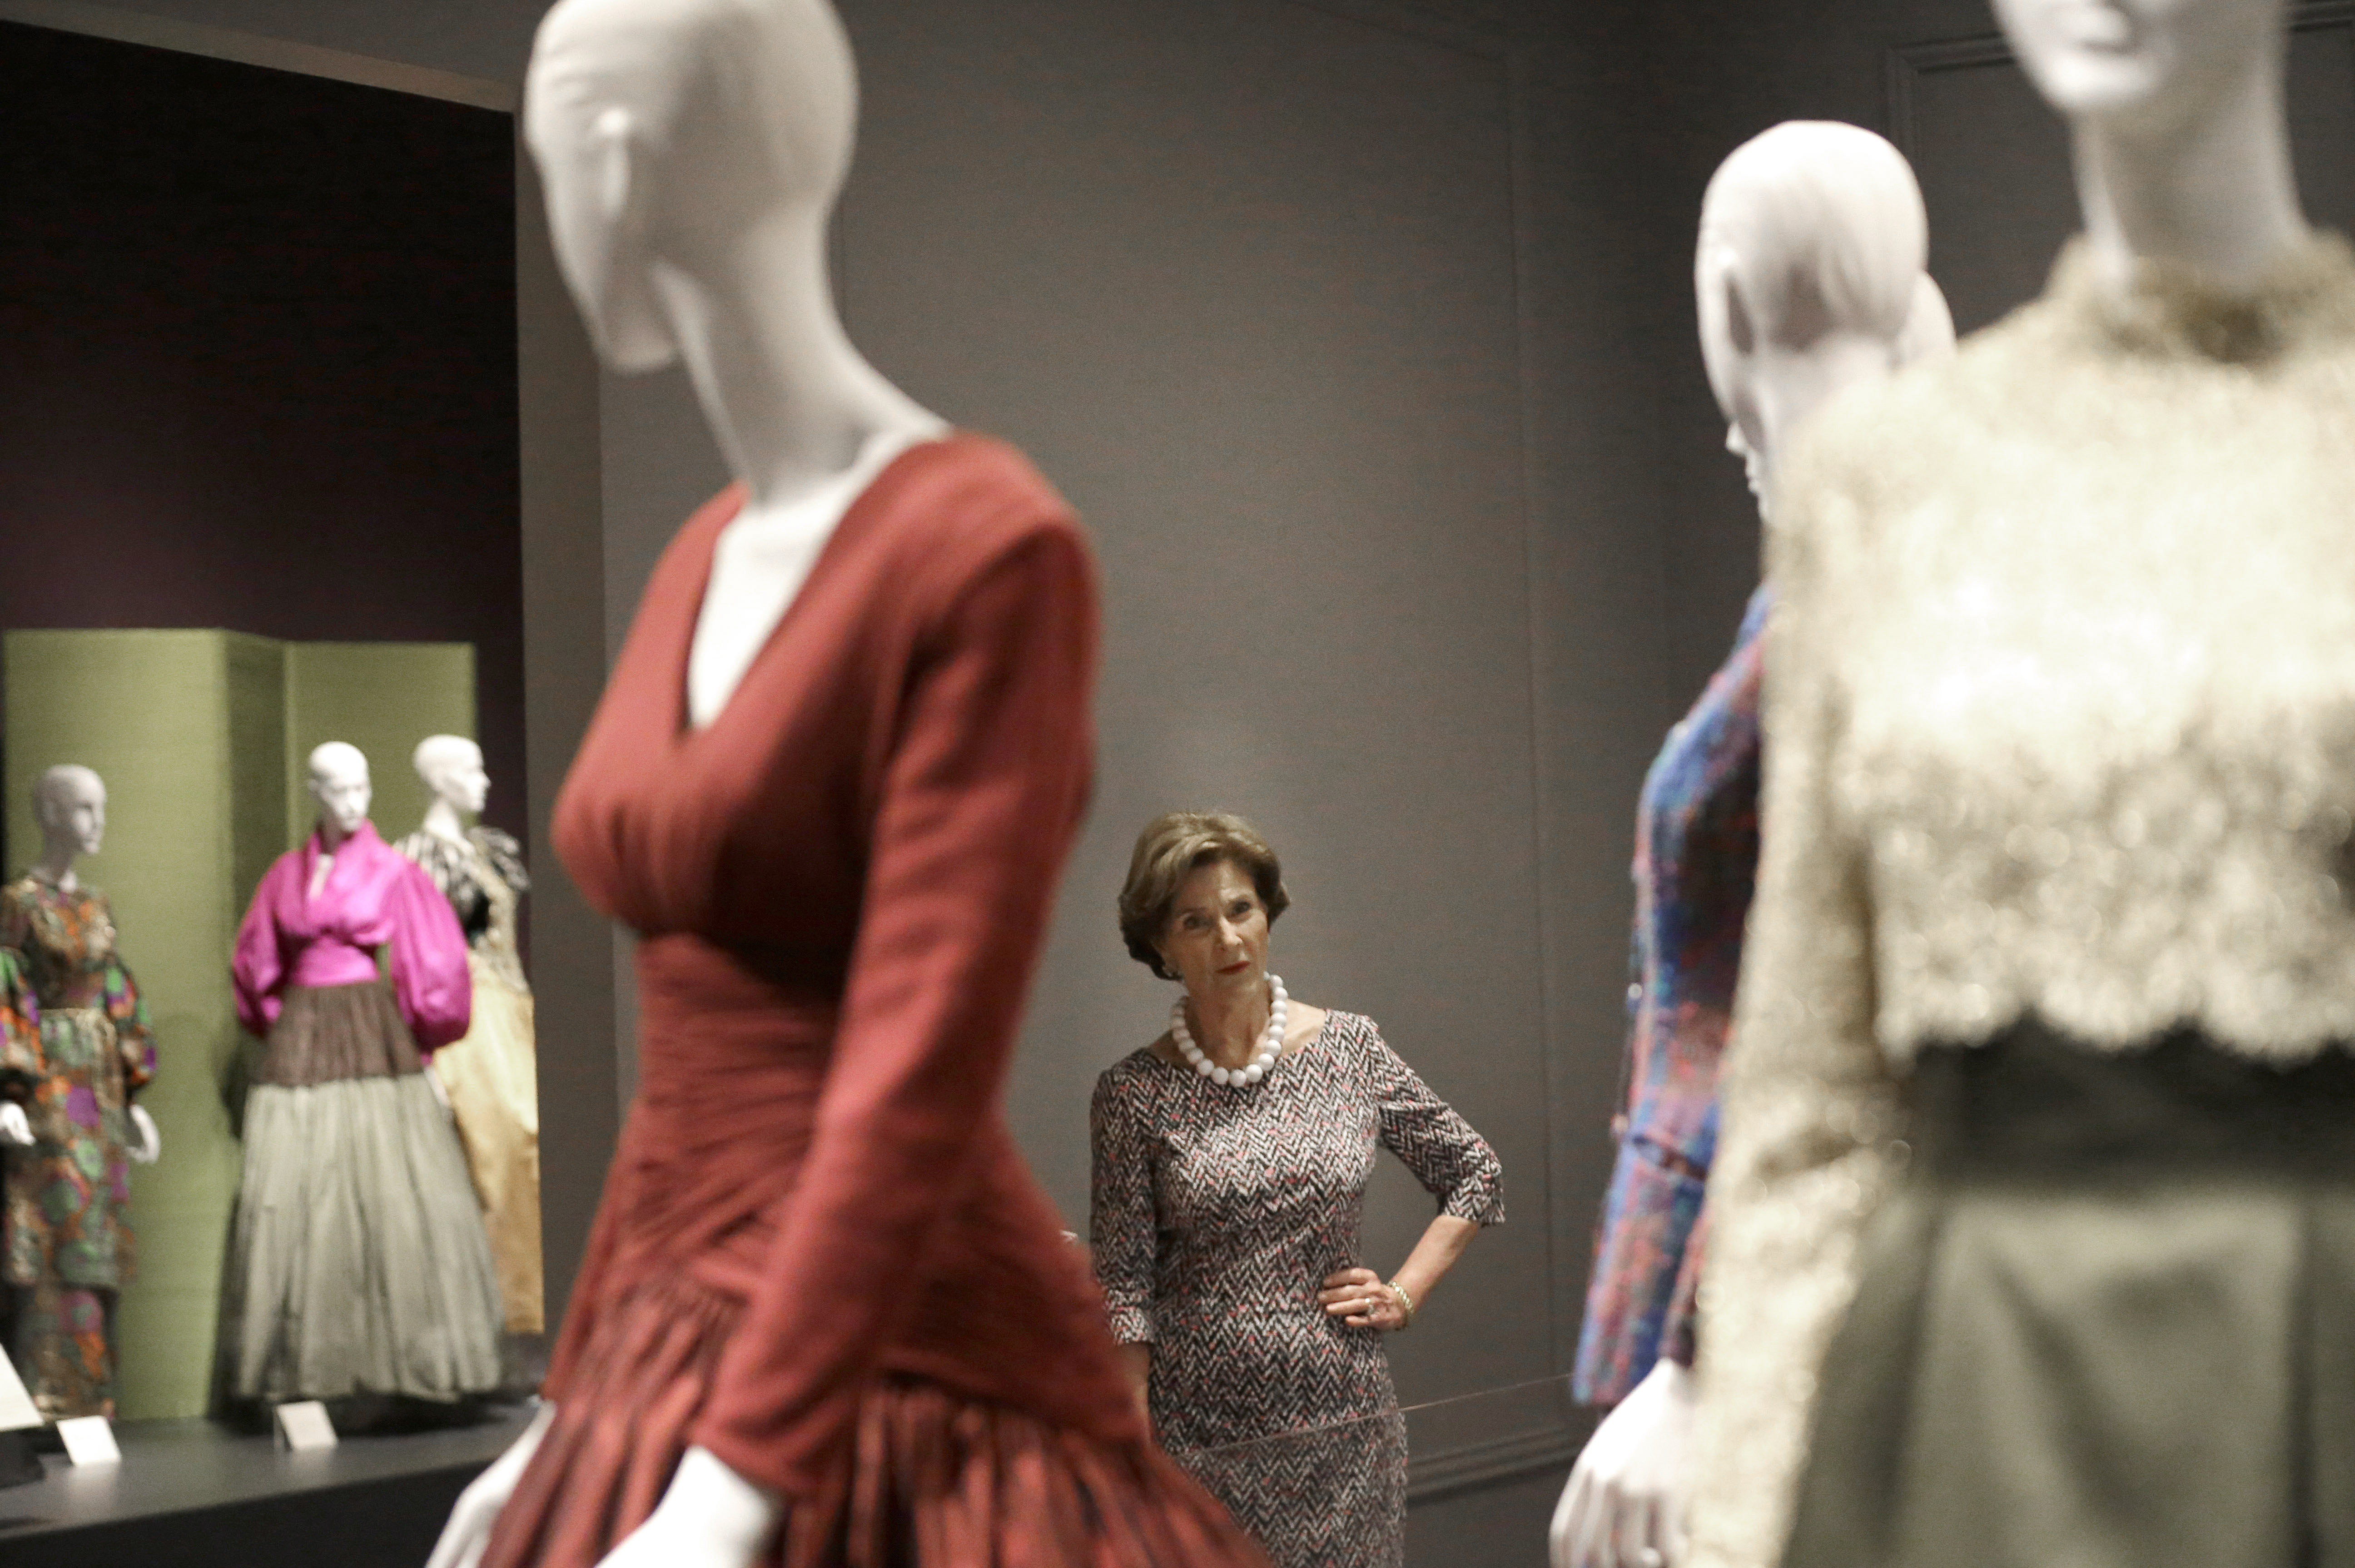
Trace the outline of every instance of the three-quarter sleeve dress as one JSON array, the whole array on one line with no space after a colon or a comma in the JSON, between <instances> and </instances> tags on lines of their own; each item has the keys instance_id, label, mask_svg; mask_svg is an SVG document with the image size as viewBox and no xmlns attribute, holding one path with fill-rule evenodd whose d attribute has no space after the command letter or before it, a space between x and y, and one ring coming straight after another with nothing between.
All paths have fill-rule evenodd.
<instances>
[{"instance_id":1,"label":"three-quarter sleeve dress","mask_svg":"<svg viewBox=\"0 0 2355 1568\"><path fill-rule=\"evenodd\" d=\"M1446 1213L1483 1225L1502 1221L1501 1168L1490 1147L1386 1044L1370 1019L1333 1011L1313 1040L1284 1055L1258 1085L1224 1085L1140 1050L1103 1073L1093 1095L1091 1246L1118 1340L1152 1345L1149 1403L1158 1437L1228 1508L1279 1568L1344 1563L1373 1568L1402 1563L1406 1437L1380 1331L1349 1327L1324 1310L1316 1296L1329 1273L1359 1264L1359 1218L1378 1146L1400 1157Z\"/></svg>"}]
</instances>

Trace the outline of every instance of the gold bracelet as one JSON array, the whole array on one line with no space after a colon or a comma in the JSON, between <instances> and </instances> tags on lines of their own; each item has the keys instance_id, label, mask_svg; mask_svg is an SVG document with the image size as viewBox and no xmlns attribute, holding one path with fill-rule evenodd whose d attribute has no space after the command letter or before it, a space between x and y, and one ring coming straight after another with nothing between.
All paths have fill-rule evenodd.
<instances>
[{"instance_id":1,"label":"gold bracelet","mask_svg":"<svg viewBox=\"0 0 2355 1568\"><path fill-rule=\"evenodd\" d=\"M1392 1280L1384 1282L1383 1288L1391 1295L1401 1308L1403 1317L1400 1331L1412 1327L1416 1312L1416 1307L1412 1297L1402 1285Z\"/></svg>"}]
</instances>

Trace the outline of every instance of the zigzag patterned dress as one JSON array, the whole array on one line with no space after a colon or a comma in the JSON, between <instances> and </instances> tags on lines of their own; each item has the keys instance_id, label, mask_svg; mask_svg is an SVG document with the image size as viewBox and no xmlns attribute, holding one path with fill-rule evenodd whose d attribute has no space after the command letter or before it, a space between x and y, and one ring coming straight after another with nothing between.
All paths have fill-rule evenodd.
<instances>
[{"instance_id":1,"label":"zigzag patterned dress","mask_svg":"<svg viewBox=\"0 0 2355 1568\"><path fill-rule=\"evenodd\" d=\"M1092 1249L1118 1341L1153 1343L1149 1401L1160 1443L1217 1496L1278 1568L1394 1568L1402 1563L1407 1442L1380 1333L1349 1328L1323 1312L1316 1295L1328 1273L1359 1264L1359 1216L1378 1144L1398 1156L1448 1213L1484 1225L1502 1221L1501 1168L1490 1147L1387 1046L1370 1019L1332 1011L1316 1038L1283 1056L1258 1086L1222 1086L1141 1049L1102 1074L1092 1101Z\"/></svg>"}]
</instances>

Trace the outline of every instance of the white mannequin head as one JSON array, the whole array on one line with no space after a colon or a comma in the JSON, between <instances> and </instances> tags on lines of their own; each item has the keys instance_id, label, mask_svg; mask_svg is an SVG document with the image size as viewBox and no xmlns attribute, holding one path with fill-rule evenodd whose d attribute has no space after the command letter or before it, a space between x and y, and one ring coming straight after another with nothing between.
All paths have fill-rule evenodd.
<instances>
[{"instance_id":1,"label":"white mannequin head","mask_svg":"<svg viewBox=\"0 0 2355 1568\"><path fill-rule=\"evenodd\" d=\"M848 166L856 125L856 81L847 39L825 0L559 0L540 24L527 79L525 133L542 174L557 257L602 354L619 370L653 369L678 357L679 313L693 311L693 290L678 287L683 276L717 288L748 237L777 224L821 236Z\"/></svg>"},{"instance_id":2,"label":"white mannequin head","mask_svg":"<svg viewBox=\"0 0 2355 1568\"><path fill-rule=\"evenodd\" d=\"M1994 0L1998 22L2028 75L2054 108L2073 122L2100 121L2150 134L2163 134L2199 115L2257 75L2280 78L2285 0Z\"/></svg>"},{"instance_id":3,"label":"white mannequin head","mask_svg":"<svg viewBox=\"0 0 2355 1568\"><path fill-rule=\"evenodd\" d=\"M45 861L58 870L68 869L75 857L99 854L105 831L106 789L96 772L78 764L58 764L44 771L34 786L33 802L36 817L44 836Z\"/></svg>"},{"instance_id":4,"label":"white mannequin head","mask_svg":"<svg viewBox=\"0 0 2355 1568\"><path fill-rule=\"evenodd\" d=\"M474 814L483 811L490 786L479 746L474 741L458 735L441 734L425 738L415 749L412 759L416 773L437 802L457 812Z\"/></svg>"},{"instance_id":5,"label":"white mannequin head","mask_svg":"<svg viewBox=\"0 0 2355 1568\"><path fill-rule=\"evenodd\" d=\"M356 747L342 741L328 741L313 750L308 760L308 790L319 805L318 820L324 837L335 844L355 833L367 818L373 794L367 759Z\"/></svg>"},{"instance_id":6,"label":"white mannequin head","mask_svg":"<svg viewBox=\"0 0 2355 1568\"><path fill-rule=\"evenodd\" d=\"M1858 127L1830 122L1787 122L1743 144L1721 165L1707 187L1694 264L1703 357L1712 391L1729 424L1728 448L1743 457L1753 489L1764 498L1775 455L1799 423L1830 395L1862 376L1884 373L1901 364L1919 302L1927 247L1926 218L1918 187L1903 157L1885 139ZM1934 340L1934 319L1917 324Z\"/></svg>"}]
</instances>

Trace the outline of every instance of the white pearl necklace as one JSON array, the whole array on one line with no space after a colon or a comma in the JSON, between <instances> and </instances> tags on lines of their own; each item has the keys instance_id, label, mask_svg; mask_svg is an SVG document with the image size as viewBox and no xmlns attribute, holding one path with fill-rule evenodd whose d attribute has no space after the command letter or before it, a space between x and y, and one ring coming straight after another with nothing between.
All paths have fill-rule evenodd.
<instances>
[{"instance_id":1,"label":"white pearl necklace","mask_svg":"<svg viewBox=\"0 0 2355 1568\"><path fill-rule=\"evenodd\" d=\"M1280 976L1270 975L1271 999L1270 1020L1257 1053L1245 1067L1231 1069L1214 1063L1192 1039L1185 1019L1185 1002L1182 997L1173 1005L1170 1025L1171 1037L1187 1061L1201 1075L1220 1085L1242 1086L1258 1083L1273 1066L1282 1048L1285 1028L1287 995Z\"/></svg>"}]
</instances>

